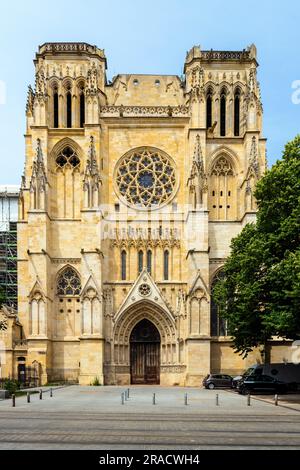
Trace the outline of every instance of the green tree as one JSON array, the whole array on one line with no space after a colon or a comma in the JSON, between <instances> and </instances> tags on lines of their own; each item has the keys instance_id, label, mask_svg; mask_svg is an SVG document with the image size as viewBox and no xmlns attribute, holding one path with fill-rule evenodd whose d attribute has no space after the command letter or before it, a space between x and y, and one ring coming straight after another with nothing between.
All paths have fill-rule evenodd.
<instances>
[{"instance_id":1,"label":"green tree","mask_svg":"<svg viewBox=\"0 0 300 470\"><path fill-rule=\"evenodd\" d=\"M286 145L282 159L273 166L258 183L255 194L258 205L257 223L247 225L231 243L231 253L224 266L225 277L217 283L213 293L215 299L219 306L221 316L227 319L229 333L233 338L235 350L245 355L256 346L263 344L273 336L280 336L284 338L295 339L300 338L300 135Z\"/></svg>"}]
</instances>

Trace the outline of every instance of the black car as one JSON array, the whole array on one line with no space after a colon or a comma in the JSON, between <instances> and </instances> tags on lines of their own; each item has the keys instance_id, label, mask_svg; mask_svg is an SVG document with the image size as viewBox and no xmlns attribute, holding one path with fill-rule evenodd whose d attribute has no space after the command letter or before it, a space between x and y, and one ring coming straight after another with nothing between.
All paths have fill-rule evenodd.
<instances>
[{"instance_id":1,"label":"black car","mask_svg":"<svg viewBox=\"0 0 300 470\"><path fill-rule=\"evenodd\" d=\"M240 394L247 394L253 392L258 392L262 393L266 392L273 393L286 393L288 389L288 385L285 383L277 380L267 375L249 375L244 377L239 381L237 385L237 389Z\"/></svg>"},{"instance_id":2,"label":"black car","mask_svg":"<svg viewBox=\"0 0 300 470\"><path fill-rule=\"evenodd\" d=\"M208 374L203 381L203 386L208 389L212 389L217 388L226 387L230 388L232 383L232 377L228 375L222 374Z\"/></svg>"}]
</instances>

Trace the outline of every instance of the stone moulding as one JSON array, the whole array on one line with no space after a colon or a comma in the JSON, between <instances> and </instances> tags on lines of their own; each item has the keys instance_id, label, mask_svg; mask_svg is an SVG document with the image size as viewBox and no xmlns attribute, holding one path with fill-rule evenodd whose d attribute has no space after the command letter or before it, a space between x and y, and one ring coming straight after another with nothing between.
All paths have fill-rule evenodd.
<instances>
[{"instance_id":1,"label":"stone moulding","mask_svg":"<svg viewBox=\"0 0 300 470\"><path fill-rule=\"evenodd\" d=\"M81 263L81 259L79 258L52 258L51 261L54 264L79 264Z\"/></svg>"},{"instance_id":2,"label":"stone moulding","mask_svg":"<svg viewBox=\"0 0 300 470\"><path fill-rule=\"evenodd\" d=\"M180 106L121 106L102 106L100 109L100 117L138 117L142 116L147 117L189 117L190 113L190 110L188 106L178 105Z\"/></svg>"},{"instance_id":3,"label":"stone moulding","mask_svg":"<svg viewBox=\"0 0 300 470\"><path fill-rule=\"evenodd\" d=\"M44 43L39 49L39 53L52 52L50 53L73 52L77 52L81 53L83 52L87 53L96 54L101 57L105 58L104 50L100 49L95 46L85 43L63 43L57 42L59 43Z\"/></svg>"},{"instance_id":4,"label":"stone moulding","mask_svg":"<svg viewBox=\"0 0 300 470\"><path fill-rule=\"evenodd\" d=\"M186 365L182 365L184 364L180 365L161 365L160 368L161 373L181 373L185 372L186 368Z\"/></svg>"},{"instance_id":5,"label":"stone moulding","mask_svg":"<svg viewBox=\"0 0 300 470\"><path fill-rule=\"evenodd\" d=\"M250 60L250 52L245 50L243 51L215 51L211 50L213 51L202 51L201 54L201 59L212 60Z\"/></svg>"}]
</instances>

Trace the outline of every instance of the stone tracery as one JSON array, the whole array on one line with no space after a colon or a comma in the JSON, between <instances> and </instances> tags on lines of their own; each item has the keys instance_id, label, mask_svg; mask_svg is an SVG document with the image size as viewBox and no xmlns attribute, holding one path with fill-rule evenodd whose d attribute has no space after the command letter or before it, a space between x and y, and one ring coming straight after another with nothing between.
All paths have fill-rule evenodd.
<instances>
[{"instance_id":1,"label":"stone tracery","mask_svg":"<svg viewBox=\"0 0 300 470\"><path fill-rule=\"evenodd\" d=\"M169 157L163 151L148 147L143 147L134 150L128 153L122 158L117 167L116 176L116 182L118 191L123 199L131 205L143 208L150 208L154 206L160 206L170 200L174 193L176 185L176 177L174 165Z\"/></svg>"},{"instance_id":2,"label":"stone tracery","mask_svg":"<svg viewBox=\"0 0 300 470\"><path fill-rule=\"evenodd\" d=\"M57 294L61 296L75 296L80 295L81 289L81 283L79 277L76 272L75 270L70 267L68 267L61 273L58 279L57 284Z\"/></svg>"}]
</instances>

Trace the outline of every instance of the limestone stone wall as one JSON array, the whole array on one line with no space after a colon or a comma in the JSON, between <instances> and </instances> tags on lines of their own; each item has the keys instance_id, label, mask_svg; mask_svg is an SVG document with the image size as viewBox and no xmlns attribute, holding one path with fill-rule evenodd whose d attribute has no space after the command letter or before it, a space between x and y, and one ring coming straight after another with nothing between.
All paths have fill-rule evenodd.
<instances>
[{"instance_id":1,"label":"limestone stone wall","mask_svg":"<svg viewBox=\"0 0 300 470\"><path fill-rule=\"evenodd\" d=\"M97 377L101 383L128 384L131 380L130 335L137 322L147 319L155 325L161 338L160 379L162 384L198 385L209 371L234 372L244 368L241 358L233 353L228 336L221 341L212 334L211 307L211 284L230 252L230 243L248 221L255 221L254 186L266 169L265 142L262 132L262 108L257 71L256 49L253 45L242 51L204 51L194 46L185 57L184 77L165 75L119 75L108 83L106 76L107 61L102 49L83 43L46 43L39 48L35 61L36 87L29 89L26 110L25 167L20 196L20 214L18 227L19 291L18 313L27 343L26 355L29 366L34 360L40 364L42 380L76 380L87 385ZM150 197L153 205L146 205Z\"/></svg>"}]
</instances>

